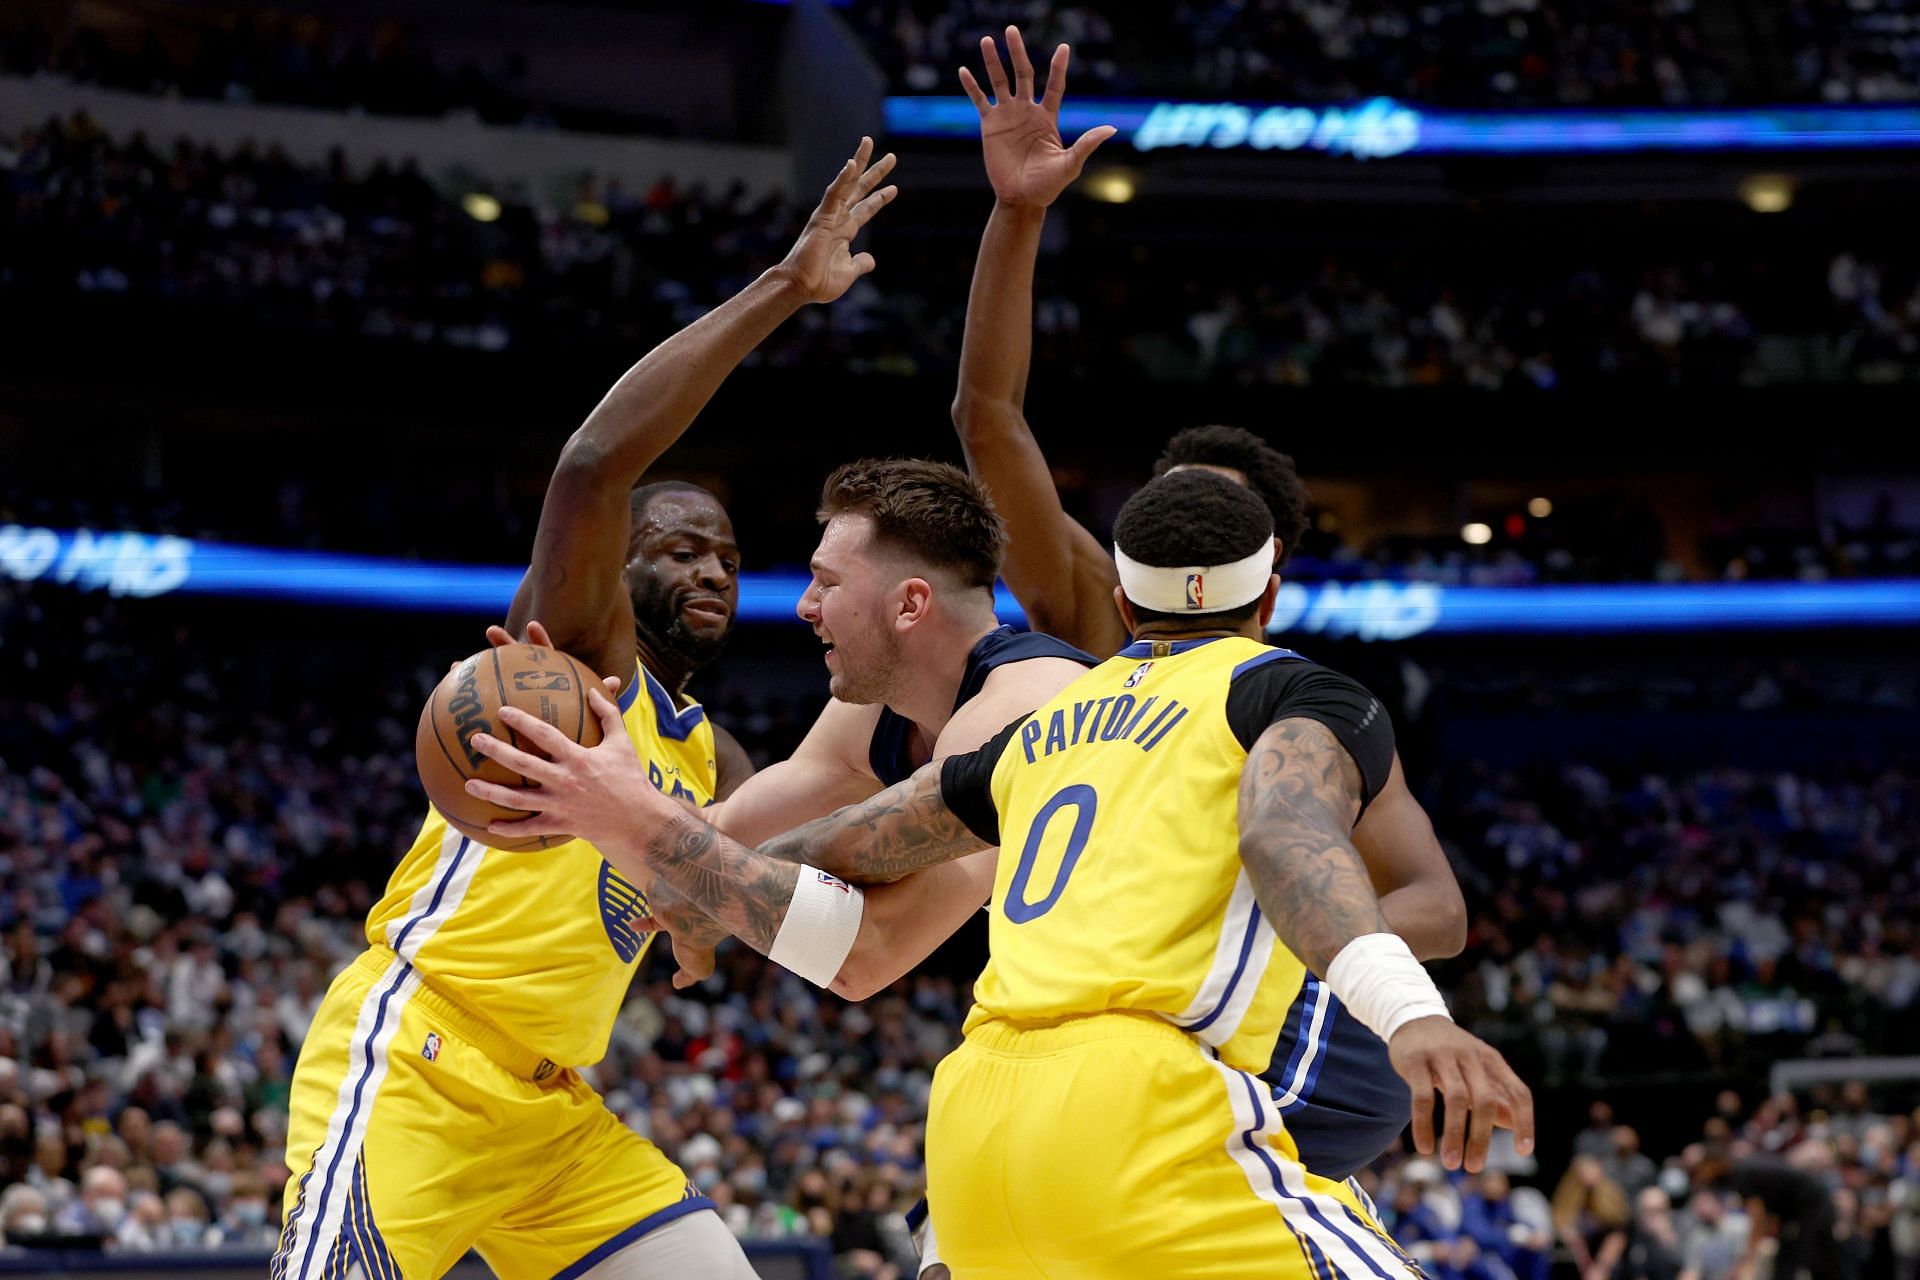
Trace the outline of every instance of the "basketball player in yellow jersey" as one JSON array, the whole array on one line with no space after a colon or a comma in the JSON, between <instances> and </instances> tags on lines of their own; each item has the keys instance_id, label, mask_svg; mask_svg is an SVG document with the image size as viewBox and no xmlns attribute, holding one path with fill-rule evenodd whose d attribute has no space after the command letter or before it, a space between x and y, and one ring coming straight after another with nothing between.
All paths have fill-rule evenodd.
<instances>
[{"instance_id":1,"label":"basketball player in yellow jersey","mask_svg":"<svg viewBox=\"0 0 1920 1280\"><path fill-rule=\"evenodd\" d=\"M1171 1277L1393 1280L1419 1276L1348 1187L1304 1168L1271 1093L1259 1083L1293 994L1311 970L1384 1041L1411 1092L1416 1146L1434 1152L1434 1093L1445 1096L1442 1163L1478 1170L1496 1125L1515 1128L1519 1151L1532 1149L1531 1096L1495 1051L1453 1025L1433 983L1386 921L1349 833L1390 769L1393 731L1380 704L1355 682L1260 641L1275 595L1269 514L1246 488L1204 471L1161 477L1130 499L1116 526L1121 608L1136 641L988 743L753 851L640 785L610 703L595 699L610 741L588 751L512 716L556 762L526 761L535 780L563 782L582 756L625 773L634 804L623 823L592 832L600 849L628 874L671 884L762 951L782 921L758 908L770 887L822 872L861 882L885 881L1000 844L991 915L991 952L961 1046L937 1071L928 1130L929 1194L948 1264L967 1280Z\"/></svg>"},{"instance_id":2,"label":"basketball player in yellow jersey","mask_svg":"<svg viewBox=\"0 0 1920 1280\"><path fill-rule=\"evenodd\" d=\"M433 811L367 921L368 950L334 981L303 1046L292 1087L285 1225L272 1277L429 1280L476 1248L500 1277L753 1277L739 1244L669 1159L612 1115L577 1070L598 1061L649 935L634 928L645 898L583 839L535 853L501 852L459 836ZM688 678L720 650L737 602L738 553L725 511L696 485L634 485L686 427L742 357L803 304L837 299L874 261L849 251L853 236L894 194L882 184L893 157L869 165L871 141L864 141L828 190L785 262L647 356L622 377L566 445L549 485L529 568L514 601L507 628L564 649L620 685L617 713L628 758L655 794L704 806L732 790L749 770L741 753L684 694Z\"/></svg>"}]
</instances>

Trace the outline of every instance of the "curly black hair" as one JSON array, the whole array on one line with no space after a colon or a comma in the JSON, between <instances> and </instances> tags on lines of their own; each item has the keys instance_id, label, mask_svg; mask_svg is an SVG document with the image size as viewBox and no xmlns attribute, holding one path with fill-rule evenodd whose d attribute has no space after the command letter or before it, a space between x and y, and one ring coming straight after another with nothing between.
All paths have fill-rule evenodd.
<instances>
[{"instance_id":1,"label":"curly black hair","mask_svg":"<svg viewBox=\"0 0 1920 1280\"><path fill-rule=\"evenodd\" d=\"M1222 565L1243 559L1274 537L1272 517L1255 492L1211 470L1181 470L1156 478L1127 499L1113 527L1115 543L1132 560L1155 566ZM1176 619L1186 623L1204 619L1207 625L1235 624L1252 617L1260 604L1257 600L1209 614L1170 614L1134 606L1136 622Z\"/></svg>"},{"instance_id":2,"label":"curly black hair","mask_svg":"<svg viewBox=\"0 0 1920 1280\"><path fill-rule=\"evenodd\" d=\"M1242 428L1215 424L1188 428L1173 436L1152 469L1156 478L1178 467L1205 466L1231 469L1245 477L1245 483L1265 504L1273 520L1274 534L1281 541L1281 551L1274 564L1277 569L1293 551L1307 525L1307 494L1292 457L1276 450L1251 431Z\"/></svg>"}]
</instances>

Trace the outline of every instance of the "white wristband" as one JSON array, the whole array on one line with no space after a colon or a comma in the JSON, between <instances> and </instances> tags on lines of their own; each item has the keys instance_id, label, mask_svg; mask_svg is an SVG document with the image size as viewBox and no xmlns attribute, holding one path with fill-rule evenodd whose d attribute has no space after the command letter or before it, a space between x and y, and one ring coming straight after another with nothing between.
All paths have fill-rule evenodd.
<instances>
[{"instance_id":1,"label":"white wristband","mask_svg":"<svg viewBox=\"0 0 1920 1280\"><path fill-rule=\"evenodd\" d=\"M1452 1019L1440 992L1402 938L1392 933L1377 933L1358 936L1346 944L1326 969L1325 984L1348 1010L1383 1041L1389 1041L1402 1025L1415 1019L1434 1016Z\"/></svg>"},{"instance_id":2,"label":"white wristband","mask_svg":"<svg viewBox=\"0 0 1920 1280\"><path fill-rule=\"evenodd\" d=\"M931 1218L930 1211L922 1220L920 1228L913 1233L913 1241L918 1252L919 1263L915 1276L922 1275L930 1268L941 1263Z\"/></svg>"},{"instance_id":3,"label":"white wristband","mask_svg":"<svg viewBox=\"0 0 1920 1280\"><path fill-rule=\"evenodd\" d=\"M862 891L827 873L803 864L781 927L768 954L769 958L819 987L828 988L838 974L854 944L863 913Z\"/></svg>"}]
</instances>

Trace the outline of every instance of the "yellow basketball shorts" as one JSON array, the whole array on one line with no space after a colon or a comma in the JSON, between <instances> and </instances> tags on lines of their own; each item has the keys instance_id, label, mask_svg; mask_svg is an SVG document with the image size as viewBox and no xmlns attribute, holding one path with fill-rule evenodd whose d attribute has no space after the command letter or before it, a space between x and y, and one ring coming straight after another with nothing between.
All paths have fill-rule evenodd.
<instances>
[{"instance_id":1,"label":"yellow basketball shorts","mask_svg":"<svg viewBox=\"0 0 1920 1280\"><path fill-rule=\"evenodd\" d=\"M660 1150L620 1123L576 1072L547 1063L429 986L416 968L386 948L373 948L336 977L314 1020L293 1076L283 1231L270 1280L432 1280L475 1247L502 1280L571 1278L660 1225L711 1205Z\"/></svg>"},{"instance_id":2,"label":"yellow basketball shorts","mask_svg":"<svg viewBox=\"0 0 1920 1280\"><path fill-rule=\"evenodd\" d=\"M976 1028L935 1073L927 1138L928 1198L943 1261L963 1280L1166 1280L1185 1277L1234 1280L1420 1280L1421 1272L1383 1232L1353 1186L1313 1175L1300 1165L1266 1084L1221 1063L1193 1037L1150 1015L1111 1012L1032 1029L992 1020Z\"/></svg>"}]
</instances>

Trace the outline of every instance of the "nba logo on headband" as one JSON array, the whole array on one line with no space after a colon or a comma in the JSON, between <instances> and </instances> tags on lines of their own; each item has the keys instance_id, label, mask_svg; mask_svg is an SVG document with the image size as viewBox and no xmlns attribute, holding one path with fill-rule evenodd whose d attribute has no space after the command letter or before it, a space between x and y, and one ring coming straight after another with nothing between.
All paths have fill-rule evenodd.
<instances>
[{"instance_id":1,"label":"nba logo on headband","mask_svg":"<svg viewBox=\"0 0 1920 1280\"><path fill-rule=\"evenodd\" d=\"M1204 573L1193 573L1186 576L1186 608L1197 611L1204 609Z\"/></svg>"}]
</instances>

